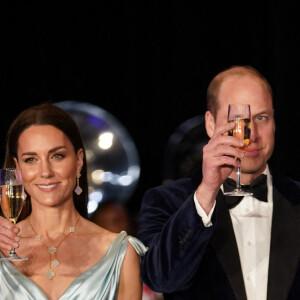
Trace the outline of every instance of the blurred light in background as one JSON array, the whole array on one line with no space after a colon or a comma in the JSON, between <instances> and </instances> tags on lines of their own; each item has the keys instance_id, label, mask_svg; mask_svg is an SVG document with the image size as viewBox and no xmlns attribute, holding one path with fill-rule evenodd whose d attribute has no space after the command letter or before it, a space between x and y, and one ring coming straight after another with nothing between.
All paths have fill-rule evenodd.
<instances>
[{"instance_id":1,"label":"blurred light in background","mask_svg":"<svg viewBox=\"0 0 300 300\"><path fill-rule=\"evenodd\" d=\"M100 202L111 201L127 202L136 188L140 174L140 167L138 153L134 143L127 131L120 123L117 119L108 112L99 107L86 102L70 101L63 101L55 104L70 114L80 129L86 151L86 155L88 171L89 191L89 197L88 210L89 214L93 213L97 208Z\"/></svg>"},{"instance_id":2,"label":"blurred light in background","mask_svg":"<svg viewBox=\"0 0 300 300\"><path fill-rule=\"evenodd\" d=\"M103 132L105 133L101 133L99 137L99 144L98 142L99 148L106 150L110 148L112 148L111 147L113 143L113 137L114 137L113 133L109 132Z\"/></svg>"}]
</instances>

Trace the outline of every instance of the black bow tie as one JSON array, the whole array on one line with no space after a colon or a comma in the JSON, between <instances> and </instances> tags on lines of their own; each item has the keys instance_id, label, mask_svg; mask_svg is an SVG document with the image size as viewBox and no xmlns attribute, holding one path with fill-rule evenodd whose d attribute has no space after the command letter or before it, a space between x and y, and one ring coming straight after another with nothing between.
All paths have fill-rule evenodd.
<instances>
[{"instance_id":1,"label":"black bow tie","mask_svg":"<svg viewBox=\"0 0 300 300\"><path fill-rule=\"evenodd\" d=\"M262 201L267 202L267 176L264 174L262 174L256 178L250 185L243 185L242 188L244 190L253 193L253 197L257 199ZM243 197L244 196L225 196L226 202L228 208L232 208L239 204ZM228 178L223 182L224 192L228 192L233 190L236 186L236 182L232 179Z\"/></svg>"}]
</instances>

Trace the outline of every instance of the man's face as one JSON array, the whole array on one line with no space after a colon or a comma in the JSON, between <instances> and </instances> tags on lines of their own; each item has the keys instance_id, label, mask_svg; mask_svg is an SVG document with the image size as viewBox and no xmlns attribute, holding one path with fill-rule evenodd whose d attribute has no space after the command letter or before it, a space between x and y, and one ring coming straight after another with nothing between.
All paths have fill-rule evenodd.
<instances>
[{"instance_id":1,"label":"man's face","mask_svg":"<svg viewBox=\"0 0 300 300\"><path fill-rule=\"evenodd\" d=\"M228 105L236 103L246 104L250 104L251 112L251 132L250 143L245 153L241 166L242 173L250 174L254 174L263 172L269 159L272 154L274 146L275 125L274 118L274 113L270 96L267 92L262 82L250 76L231 76L222 83L219 93L218 103L219 105L217 112L215 123L216 127L227 122Z\"/></svg>"}]
</instances>

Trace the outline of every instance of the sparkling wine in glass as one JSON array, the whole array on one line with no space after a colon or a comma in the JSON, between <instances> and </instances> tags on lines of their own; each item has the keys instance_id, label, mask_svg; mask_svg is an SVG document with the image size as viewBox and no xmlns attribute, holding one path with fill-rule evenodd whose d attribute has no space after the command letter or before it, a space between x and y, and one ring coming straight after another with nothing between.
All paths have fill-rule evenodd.
<instances>
[{"instance_id":1,"label":"sparkling wine in glass","mask_svg":"<svg viewBox=\"0 0 300 300\"><path fill-rule=\"evenodd\" d=\"M229 131L227 135L233 136L243 141L245 145L239 148L240 150L245 151L249 144L251 131L251 126L250 128L251 120L251 113L249 104L230 104L228 108L228 117L227 119L229 123L235 123L235 128ZM252 195L252 193L243 190L240 183L241 169L241 162L239 158L235 158L240 162L236 170L236 188L232 191L223 193L224 195L235 196L241 196Z\"/></svg>"},{"instance_id":2,"label":"sparkling wine in glass","mask_svg":"<svg viewBox=\"0 0 300 300\"><path fill-rule=\"evenodd\" d=\"M18 218L21 212L26 196L24 189L21 170L12 168L5 168L0 170L0 188L1 208L3 215L9 220L13 223L16 224ZM17 255L14 248L10 252L8 257L4 257L0 258L2 260L26 260L29 258L22 258Z\"/></svg>"}]
</instances>

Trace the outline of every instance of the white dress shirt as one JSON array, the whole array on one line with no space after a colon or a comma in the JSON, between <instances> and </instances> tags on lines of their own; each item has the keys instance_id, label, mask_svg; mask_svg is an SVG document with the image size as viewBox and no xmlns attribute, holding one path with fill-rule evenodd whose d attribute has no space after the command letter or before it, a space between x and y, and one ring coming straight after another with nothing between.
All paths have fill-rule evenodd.
<instances>
[{"instance_id":1,"label":"white dress shirt","mask_svg":"<svg viewBox=\"0 0 300 300\"><path fill-rule=\"evenodd\" d=\"M229 210L237 243L240 259L245 287L248 300L260 300L267 299L267 287L271 233L271 228L273 204L273 191L271 175L268 168L263 173L267 175L268 197L268 202L260 201L251 196L245 196L238 205ZM207 215L197 200L195 193L194 200L197 211L201 217L205 226L208 227L212 225L211 218L215 205ZM223 192L223 186L221 188Z\"/></svg>"}]
</instances>

